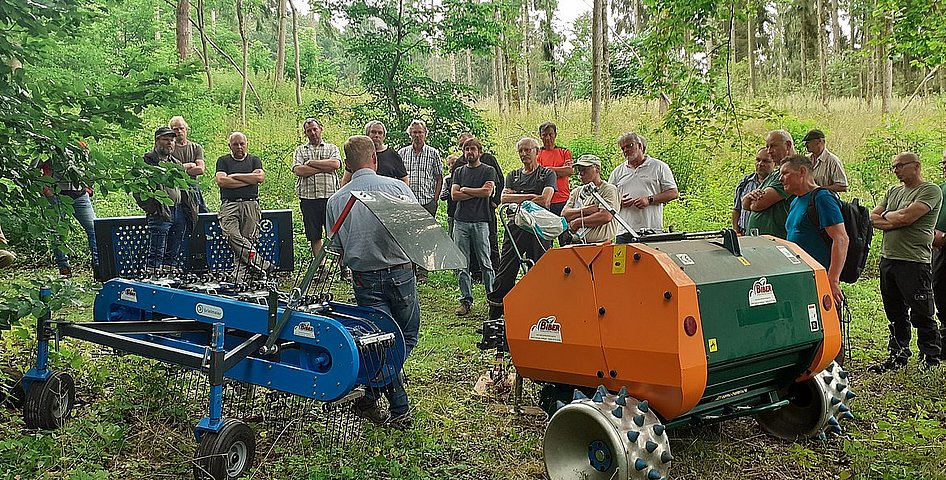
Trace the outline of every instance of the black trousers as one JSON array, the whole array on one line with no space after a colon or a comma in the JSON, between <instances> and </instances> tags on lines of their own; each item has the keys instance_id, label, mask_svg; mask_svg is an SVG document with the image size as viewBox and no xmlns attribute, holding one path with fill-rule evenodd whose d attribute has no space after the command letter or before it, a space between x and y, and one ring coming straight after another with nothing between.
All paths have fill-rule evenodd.
<instances>
[{"instance_id":1,"label":"black trousers","mask_svg":"<svg viewBox=\"0 0 946 480\"><path fill-rule=\"evenodd\" d=\"M555 203L550 203L549 210L556 215L561 216L563 210L567 202L559 202ZM565 246L569 244L573 235L567 230L558 236L559 246Z\"/></svg>"},{"instance_id":2,"label":"black trousers","mask_svg":"<svg viewBox=\"0 0 946 480\"><path fill-rule=\"evenodd\" d=\"M513 247L513 241L520 253L533 262L537 262L547 249L551 247L551 242L541 240L532 232L526 231L510 224L504 239L498 268L494 267L496 274L493 286L493 291L487 295L489 306L489 319L499 318L504 312L502 302L507 293L514 287L520 268L520 262Z\"/></svg>"},{"instance_id":3,"label":"black trousers","mask_svg":"<svg viewBox=\"0 0 946 480\"><path fill-rule=\"evenodd\" d=\"M500 251L498 239L498 229L496 213L496 209L490 209L489 231L490 253L491 264L494 270L494 273L500 261ZM470 274L476 276L482 273L478 262L474 256L471 256L469 266Z\"/></svg>"},{"instance_id":4,"label":"black trousers","mask_svg":"<svg viewBox=\"0 0 946 480\"><path fill-rule=\"evenodd\" d=\"M946 349L942 343L946 337L946 253L941 250L934 249L932 260L932 285L936 312L939 322L939 328L941 344L941 359L946 353Z\"/></svg>"},{"instance_id":5,"label":"black trousers","mask_svg":"<svg viewBox=\"0 0 946 480\"><path fill-rule=\"evenodd\" d=\"M933 317L934 307L931 264L881 258L880 265L880 286L884 309L889 322L890 335L888 349L891 356L906 358L912 356L909 347L912 334L911 325L917 329L918 346L920 353L931 358L939 358L941 346L940 334Z\"/></svg>"}]
</instances>

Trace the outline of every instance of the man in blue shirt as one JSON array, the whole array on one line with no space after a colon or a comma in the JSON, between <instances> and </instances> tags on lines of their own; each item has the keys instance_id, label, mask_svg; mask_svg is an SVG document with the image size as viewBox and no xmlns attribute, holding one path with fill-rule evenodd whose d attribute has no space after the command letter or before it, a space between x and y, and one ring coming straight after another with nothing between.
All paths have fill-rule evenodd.
<instances>
[{"instance_id":1,"label":"man in blue shirt","mask_svg":"<svg viewBox=\"0 0 946 480\"><path fill-rule=\"evenodd\" d=\"M826 268L830 287L835 301L840 303L844 297L839 285L841 271L845 263L849 239L845 229L839 201L833 193L816 185L812 173L813 166L810 158L800 155L793 155L784 160L780 168L781 180L786 192L796 196L791 204L785 227L787 234L786 239L797 244ZM808 215L809 203L815 201L820 225L814 225ZM831 240L830 245L821 235L823 229Z\"/></svg>"},{"instance_id":2,"label":"man in blue shirt","mask_svg":"<svg viewBox=\"0 0 946 480\"><path fill-rule=\"evenodd\" d=\"M420 323L419 304L413 267L410 259L376 217L363 204L356 202L337 232L338 242L343 252L344 262L352 270L353 290L358 306L373 307L390 315L402 330L405 343L405 360L417 342ZM346 168L352 172L351 181L339 189L328 199L326 207L326 226L331 229L349 201L353 191L384 192L415 201L415 195L403 181L381 176L376 173L378 163L375 145L368 136L352 136L344 145ZM411 413L402 375L397 375L390 384L382 388L383 393L370 387L365 395L354 403L354 412L370 421L400 429L408 429L411 424ZM380 392L389 400L389 414L380 410L377 401Z\"/></svg>"}]
</instances>

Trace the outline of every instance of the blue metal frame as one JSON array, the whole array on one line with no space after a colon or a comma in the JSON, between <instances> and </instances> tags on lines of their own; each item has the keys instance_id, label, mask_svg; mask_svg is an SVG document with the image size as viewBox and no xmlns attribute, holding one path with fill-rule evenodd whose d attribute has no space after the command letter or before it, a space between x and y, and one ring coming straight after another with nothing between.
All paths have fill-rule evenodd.
<instances>
[{"instance_id":1,"label":"blue metal frame","mask_svg":"<svg viewBox=\"0 0 946 480\"><path fill-rule=\"evenodd\" d=\"M28 392L34 382L45 382L53 373L48 369L50 330L48 325L51 320L51 312L48 307L49 301L51 297L51 289L47 287L40 288L40 301L47 306L45 313L37 319L37 354L36 365L25 374L22 379L22 384L24 392Z\"/></svg>"}]
</instances>

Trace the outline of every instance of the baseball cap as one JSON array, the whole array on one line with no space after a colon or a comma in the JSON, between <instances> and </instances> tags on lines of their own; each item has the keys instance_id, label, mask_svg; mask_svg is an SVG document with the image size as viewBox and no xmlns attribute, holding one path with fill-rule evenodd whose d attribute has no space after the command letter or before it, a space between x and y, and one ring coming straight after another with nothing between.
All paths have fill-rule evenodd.
<instances>
[{"instance_id":1,"label":"baseball cap","mask_svg":"<svg viewBox=\"0 0 946 480\"><path fill-rule=\"evenodd\" d=\"M599 158L595 155L591 154L585 154L580 156L574 165L582 167L595 166L601 166L601 162Z\"/></svg>"},{"instance_id":2,"label":"baseball cap","mask_svg":"<svg viewBox=\"0 0 946 480\"><path fill-rule=\"evenodd\" d=\"M808 131L806 135L804 136L803 141L805 142L818 139L825 139L825 134L821 130L815 129L811 129L813 130Z\"/></svg>"},{"instance_id":3,"label":"baseball cap","mask_svg":"<svg viewBox=\"0 0 946 480\"><path fill-rule=\"evenodd\" d=\"M170 127L164 126L157 129L154 134L155 139L166 136L176 136L176 133Z\"/></svg>"}]
</instances>

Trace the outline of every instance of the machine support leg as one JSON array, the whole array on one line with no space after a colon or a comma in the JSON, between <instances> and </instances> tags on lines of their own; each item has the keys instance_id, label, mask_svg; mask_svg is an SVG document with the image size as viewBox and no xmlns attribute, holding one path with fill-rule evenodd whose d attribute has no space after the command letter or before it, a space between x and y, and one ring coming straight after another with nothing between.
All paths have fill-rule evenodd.
<instances>
[{"instance_id":1,"label":"machine support leg","mask_svg":"<svg viewBox=\"0 0 946 480\"><path fill-rule=\"evenodd\" d=\"M24 376L22 380L23 386L25 391L29 391L30 385L34 382L44 382L52 375L48 368L49 350L49 341L52 335L49 326L51 319L51 311L49 308L49 301L51 297L51 290L48 286L40 289L39 299L45 306L44 312L37 318L37 357L35 367L30 369Z\"/></svg>"},{"instance_id":2,"label":"machine support leg","mask_svg":"<svg viewBox=\"0 0 946 480\"><path fill-rule=\"evenodd\" d=\"M213 326L211 339L212 347L209 360L209 380L210 386L209 409L208 415L202 418L195 429L195 436L199 442L204 433L211 432L219 432L223 424L222 419L223 397L223 382L225 353L224 346L224 337L225 327L223 322L215 322Z\"/></svg>"}]
</instances>

